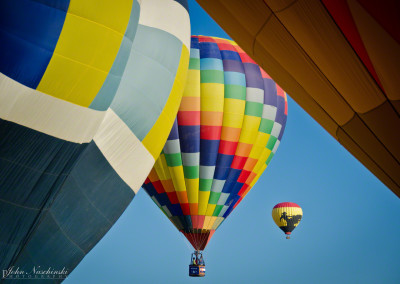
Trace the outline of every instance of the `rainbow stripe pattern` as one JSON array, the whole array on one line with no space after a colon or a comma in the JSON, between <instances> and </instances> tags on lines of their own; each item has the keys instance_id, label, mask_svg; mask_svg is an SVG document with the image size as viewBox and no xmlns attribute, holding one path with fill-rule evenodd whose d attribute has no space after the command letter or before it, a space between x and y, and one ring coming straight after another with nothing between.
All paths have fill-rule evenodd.
<instances>
[{"instance_id":1,"label":"rainbow stripe pattern","mask_svg":"<svg viewBox=\"0 0 400 284\"><path fill-rule=\"evenodd\" d=\"M203 36L192 36L188 76L181 104L176 119L163 150L145 182L143 187L157 205L177 228L184 234L196 249L203 250L214 232L246 195L266 168L276 152L283 135L287 117L287 101L285 92L235 43L229 40Z\"/></svg>"}]
</instances>

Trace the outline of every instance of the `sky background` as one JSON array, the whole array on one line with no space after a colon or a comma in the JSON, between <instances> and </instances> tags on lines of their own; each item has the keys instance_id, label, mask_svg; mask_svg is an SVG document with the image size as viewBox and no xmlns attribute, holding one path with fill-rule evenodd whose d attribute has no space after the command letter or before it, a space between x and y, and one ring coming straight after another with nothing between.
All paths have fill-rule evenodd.
<instances>
[{"instance_id":1,"label":"sky background","mask_svg":"<svg viewBox=\"0 0 400 284\"><path fill-rule=\"evenodd\" d=\"M224 223L219 227L204 252L207 272L205 278L189 278L188 266L193 249L142 189L118 221L100 242L83 260L64 283L276 283L400 283L400 200L289 97L288 102L288 119L284 136L276 154L268 167L251 191ZM274 205L286 201L298 203L302 208L304 216L300 224L294 231L290 240L286 240L284 234L273 222L271 212ZM192 34L230 38L227 34L193 1L189 1Z\"/></svg>"}]
</instances>

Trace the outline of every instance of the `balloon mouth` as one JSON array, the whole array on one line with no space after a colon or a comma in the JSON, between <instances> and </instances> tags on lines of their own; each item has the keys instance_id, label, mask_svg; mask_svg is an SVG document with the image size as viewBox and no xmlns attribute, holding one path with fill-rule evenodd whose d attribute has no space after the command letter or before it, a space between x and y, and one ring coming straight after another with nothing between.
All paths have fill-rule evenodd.
<instances>
[{"instance_id":1,"label":"balloon mouth","mask_svg":"<svg viewBox=\"0 0 400 284\"><path fill-rule=\"evenodd\" d=\"M284 234L289 235L291 234L291 232L287 232Z\"/></svg>"}]
</instances>

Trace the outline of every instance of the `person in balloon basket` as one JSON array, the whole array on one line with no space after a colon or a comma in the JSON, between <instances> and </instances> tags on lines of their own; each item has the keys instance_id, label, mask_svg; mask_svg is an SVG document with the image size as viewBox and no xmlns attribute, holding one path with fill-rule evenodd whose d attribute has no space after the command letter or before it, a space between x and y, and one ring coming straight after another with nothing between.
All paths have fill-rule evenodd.
<instances>
[{"instance_id":1,"label":"person in balloon basket","mask_svg":"<svg viewBox=\"0 0 400 284\"><path fill-rule=\"evenodd\" d=\"M201 255L199 260L198 258L197 264L200 265L205 265L204 260L202 255Z\"/></svg>"}]
</instances>

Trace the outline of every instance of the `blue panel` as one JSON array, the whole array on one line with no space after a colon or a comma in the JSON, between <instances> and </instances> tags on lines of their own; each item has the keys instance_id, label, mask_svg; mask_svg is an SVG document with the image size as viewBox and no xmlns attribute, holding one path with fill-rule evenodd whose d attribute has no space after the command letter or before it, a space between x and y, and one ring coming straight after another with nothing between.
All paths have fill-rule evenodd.
<instances>
[{"instance_id":1,"label":"blue panel","mask_svg":"<svg viewBox=\"0 0 400 284\"><path fill-rule=\"evenodd\" d=\"M174 140L179 139L179 135L178 128L177 119L175 119L173 124L169 135L167 139L168 140Z\"/></svg>"},{"instance_id":2,"label":"blue panel","mask_svg":"<svg viewBox=\"0 0 400 284\"><path fill-rule=\"evenodd\" d=\"M227 60L224 59L223 62L224 70L226 71L233 72L237 72L245 74L244 73L244 69L243 65L241 61Z\"/></svg>"},{"instance_id":3,"label":"blue panel","mask_svg":"<svg viewBox=\"0 0 400 284\"><path fill-rule=\"evenodd\" d=\"M171 204L167 205L167 207L172 215L175 216L182 216L183 214L180 204Z\"/></svg>"},{"instance_id":4,"label":"blue panel","mask_svg":"<svg viewBox=\"0 0 400 284\"><path fill-rule=\"evenodd\" d=\"M196 153L200 151L200 125L195 125L197 126L179 126L179 134L180 140L181 152L186 153Z\"/></svg>"},{"instance_id":5,"label":"blue panel","mask_svg":"<svg viewBox=\"0 0 400 284\"><path fill-rule=\"evenodd\" d=\"M143 140L155 123L163 109L169 97L177 72L183 47L181 41L174 36L164 31L155 28L144 26L139 24L127 65L111 107L115 112L141 141Z\"/></svg>"},{"instance_id":6,"label":"blue panel","mask_svg":"<svg viewBox=\"0 0 400 284\"><path fill-rule=\"evenodd\" d=\"M186 217L189 217L190 219L190 216L186 216L181 215L177 216L179 220L182 224L183 225L183 229L186 233L187 232L193 227L189 227L189 223L188 225Z\"/></svg>"},{"instance_id":7,"label":"blue panel","mask_svg":"<svg viewBox=\"0 0 400 284\"><path fill-rule=\"evenodd\" d=\"M130 54L133 42L137 29L139 19L140 11L140 6L138 2L134 0L132 6L129 22L124 36L122 40L120 48L113 64L100 90L92 102L89 107L90 108L103 111L107 109L110 105L117 91Z\"/></svg>"},{"instance_id":8,"label":"blue panel","mask_svg":"<svg viewBox=\"0 0 400 284\"><path fill-rule=\"evenodd\" d=\"M232 85L239 85L245 87L246 87L246 79L244 74L243 73L235 72L224 72L224 78L225 84Z\"/></svg>"},{"instance_id":9,"label":"blue panel","mask_svg":"<svg viewBox=\"0 0 400 284\"><path fill-rule=\"evenodd\" d=\"M229 173L230 169L230 167L223 167L217 166L215 170L214 177L214 179L222 180L226 180L227 177Z\"/></svg>"},{"instance_id":10,"label":"blue panel","mask_svg":"<svg viewBox=\"0 0 400 284\"><path fill-rule=\"evenodd\" d=\"M0 5L0 72L24 85L34 89L37 87L46 69L51 58L63 26L66 14L69 4L69 0L59 1L40 1L44 4L29 0L1 0Z\"/></svg>"},{"instance_id":11,"label":"blue panel","mask_svg":"<svg viewBox=\"0 0 400 284\"><path fill-rule=\"evenodd\" d=\"M147 193L150 197L156 196L158 194L156 190L152 184L153 183L149 183L147 184L143 184L143 188Z\"/></svg>"},{"instance_id":12,"label":"blue panel","mask_svg":"<svg viewBox=\"0 0 400 284\"><path fill-rule=\"evenodd\" d=\"M264 84L262 76L258 65L251 63L243 63L245 71L247 88L248 87L250 87L262 89L264 88Z\"/></svg>"},{"instance_id":13,"label":"blue panel","mask_svg":"<svg viewBox=\"0 0 400 284\"><path fill-rule=\"evenodd\" d=\"M230 167L234 157L234 155L227 155L219 153L218 155L214 177L216 179L222 180L226 180L231 169Z\"/></svg>"},{"instance_id":14,"label":"blue panel","mask_svg":"<svg viewBox=\"0 0 400 284\"><path fill-rule=\"evenodd\" d=\"M191 49L198 49L200 48L199 41L198 37L193 37L192 35L191 40Z\"/></svg>"},{"instance_id":15,"label":"blue panel","mask_svg":"<svg viewBox=\"0 0 400 284\"><path fill-rule=\"evenodd\" d=\"M227 178L223 188L222 192L227 193L231 193L241 173L241 170L231 168L231 170Z\"/></svg>"},{"instance_id":16,"label":"blue panel","mask_svg":"<svg viewBox=\"0 0 400 284\"><path fill-rule=\"evenodd\" d=\"M285 112L285 100L283 97L279 96L277 96L277 101L278 105L276 119L274 120L282 125L284 125L286 117Z\"/></svg>"},{"instance_id":17,"label":"blue panel","mask_svg":"<svg viewBox=\"0 0 400 284\"><path fill-rule=\"evenodd\" d=\"M221 61L221 60L213 58L203 58L201 59L200 60L200 70L216 70L223 71L223 65Z\"/></svg>"},{"instance_id":18,"label":"blue panel","mask_svg":"<svg viewBox=\"0 0 400 284\"><path fill-rule=\"evenodd\" d=\"M165 193L157 194L155 196L157 200L161 206L167 205L168 207L171 204L169 199L167 193L163 192Z\"/></svg>"},{"instance_id":19,"label":"blue panel","mask_svg":"<svg viewBox=\"0 0 400 284\"><path fill-rule=\"evenodd\" d=\"M207 166L213 166L216 164L216 160L218 155L219 141L221 140L211 140L201 139L200 144L200 165Z\"/></svg>"},{"instance_id":20,"label":"blue panel","mask_svg":"<svg viewBox=\"0 0 400 284\"><path fill-rule=\"evenodd\" d=\"M134 192L127 186L108 163L93 141L84 151L60 190L54 202L49 209L42 214L38 225L15 264L21 266L33 265L58 269L65 267L70 272L106 233L121 215L134 196Z\"/></svg>"},{"instance_id":21,"label":"blue panel","mask_svg":"<svg viewBox=\"0 0 400 284\"><path fill-rule=\"evenodd\" d=\"M0 233L0 242L4 246L0 254L0 268L9 267L12 262L21 252L25 242L37 224L42 209L48 207L48 202L53 199L64 182L72 167L78 157L87 145L68 142L11 122L0 120L0 220L4 226ZM4 217L8 221L2 220Z\"/></svg>"},{"instance_id":22,"label":"blue panel","mask_svg":"<svg viewBox=\"0 0 400 284\"><path fill-rule=\"evenodd\" d=\"M277 106L277 89L276 84L272 79L264 78L264 104L268 105Z\"/></svg>"},{"instance_id":23,"label":"blue panel","mask_svg":"<svg viewBox=\"0 0 400 284\"><path fill-rule=\"evenodd\" d=\"M221 50L221 56L223 60L230 60L237 61L241 62L240 54L234 51L228 50Z\"/></svg>"},{"instance_id":24,"label":"blue panel","mask_svg":"<svg viewBox=\"0 0 400 284\"><path fill-rule=\"evenodd\" d=\"M221 54L217 44L212 42L201 42L199 43L200 47L200 57L201 59L206 58L213 58L222 59L221 56Z\"/></svg>"}]
</instances>

